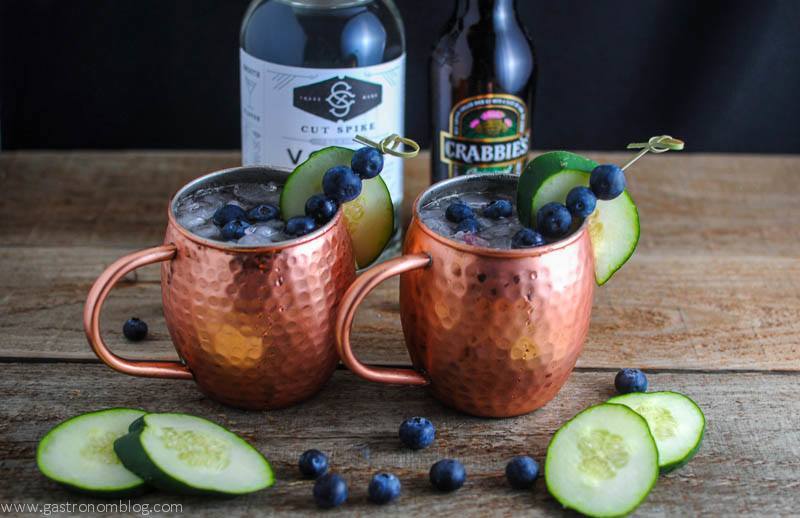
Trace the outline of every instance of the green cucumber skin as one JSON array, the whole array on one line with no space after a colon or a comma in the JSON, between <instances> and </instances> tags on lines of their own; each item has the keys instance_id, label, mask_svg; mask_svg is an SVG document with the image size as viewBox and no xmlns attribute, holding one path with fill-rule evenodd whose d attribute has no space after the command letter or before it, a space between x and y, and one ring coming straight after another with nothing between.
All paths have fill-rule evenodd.
<instances>
[{"instance_id":1,"label":"green cucumber skin","mask_svg":"<svg viewBox=\"0 0 800 518\"><path fill-rule=\"evenodd\" d=\"M213 491L198 490L175 479L161 470L150 460L140 442L141 434L145 431L143 426L137 430L117 439L114 444L114 450L126 468L135 473L149 484L162 490L182 494L218 494L227 495L227 493L220 493Z\"/></svg>"},{"instance_id":2,"label":"green cucumber skin","mask_svg":"<svg viewBox=\"0 0 800 518\"><path fill-rule=\"evenodd\" d=\"M517 203L518 215L521 223L531 228L533 223L532 204L535 191L545 179L565 169L572 169L590 173L598 164L589 158L566 151L551 151L538 156L528 164L520 177L518 188Z\"/></svg>"},{"instance_id":3,"label":"green cucumber skin","mask_svg":"<svg viewBox=\"0 0 800 518\"><path fill-rule=\"evenodd\" d=\"M548 467L552 461L552 457L550 454L550 448L561 431L569 423L576 419L582 414L602 405L614 405L624 407L644 422L645 426L649 433L655 448L655 439L649 430L649 426L644 418L626 406L607 402L591 406L580 412L567 421L558 429L549 442L545 460L544 472L547 473ZM657 464L649 488L640 501L637 502L628 509L618 514L610 515L590 515L596 518L615 518L629 515L643 503L658 481L659 471ZM545 481L548 492L566 509L570 509L581 512L564 503L564 502L557 492L548 482L545 475Z\"/></svg>"},{"instance_id":4,"label":"green cucumber skin","mask_svg":"<svg viewBox=\"0 0 800 518\"><path fill-rule=\"evenodd\" d=\"M140 496L151 491L152 487L147 485L146 482L132 487L118 490L95 490L89 489L73 484L52 478L46 474L48 470L41 464L40 455L45 443L44 439L51 433L77 419L93 414L118 410L144 412L142 409L126 407L114 407L90 412L85 412L69 418L61 422L49 430L37 446L36 458L38 470L47 477L66 489L73 492L94 497L108 499ZM136 421L141 420L140 416Z\"/></svg>"},{"instance_id":5,"label":"green cucumber skin","mask_svg":"<svg viewBox=\"0 0 800 518\"><path fill-rule=\"evenodd\" d=\"M144 418L147 414L146 414L142 416L133 421L130 425L128 430L130 432L128 433L140 431L145 427L145 423Z\"/></svg>"},{"instance_id":6,"label":"green cucumber skin","mask_svg":"<svg viewBox=\"0 0 800 518\"><path fill-rule=\"evenodd\" d=\"M686 465L699 451L701 447L702 441L705 435L705 426L700 436L697 443L693 449L681 460L660 467L660 473L665 474L679 469Z\"/></svg>"},{"instance_id":7,"label":"green cucumber skin","mask_svg":"<svg viewBox=\"0 0 800 518\"><path fill-rule=\"evenodd\" d=\"M572 170L581 171L589 175L598 164L589 158L573 153L565 151L552 151L538 156L527 165L520 178L517 194L517 208L520 221L526 226L533 228L534 224L533 204L536 191L548 178L565 170ZM633 216L636 231L633 242L626 255L616 268L603 277L595 276L596 285L603 286L629 260L634 253L638 244L641 232L639 214L635 202L626 189L621 196L627 197L633 209Z\"/></svg>"},{"instance_id":8,"label":"green cucumber skin","mask_svg":"<svg viewBox=\"0 0 800 518\"><path fill-rule=\"evenodd\" d=\"M307 196L322 192L322 174L315 178L312 185L302 182L309 182L308 175L306 169L313 167L315 160L326 160L325 168L341 165L350 167L354 150L338 146L331 146L315 151L289 175L284 185L279 202L282 217L287 218L294 216L304 215L304 206ZM374 215L380 218L382 223L379 228L383 230L379 235L372 235L364 241L351 234L357 269L364 269L380 257L391 239L395 229L395 215L389 189L380 175L368 180L364 180L363 191L377 192L389 203L385 213ZM365 247L360 245L366 242L379 243L379 247L368 246L365 254ZM325 172L314 167L313 171ZM361 230L365 227L360 225Z\"/></svg>"},{"instance_id":9,"label":"green cucumber skin","mask_svg":"<svg viewBox=\"0 0 800 518\"><path fill-rule=\"evenodd\" d=\"M298 204L298 210L293 211L288 210L289 200L289 195L287 195L287 188L291 182L297 180L292 178L295 172L301 170L306 166L308 162L313 162L317 157L317 155L330 153L332 148L341 153L349 156L347 163L337 164L342 165L350 166L349 162L354 152L350 149L339 146L331 146L329 147L320 149L313 152L309 155L307 159L297 166L287 178L279 199L279 207L281 212L281 216L286 219L293 216L300 216L304 215L304 211L300 209ZM322 192L321 185L318 192ZM305 199L301 201L305 204Z\"/></svg>"},{"instance_id":10,"label":"green cucumber skin","mask_svg":"<svg viewBox=\"0 0 800 518\"><path fill-rule=\"evenodd\" d=\"M128 434L117 439L114 444L114 450L126 468L136 474L152 486L167 491L180 494L217 496L225 498L238 496L249 492L240 493L196 488L177 479L162 470L150 459L141 443L141 437L147 426L144 415L131 423ZM264 488L274 485L274 474L271 483ZM231 433L228 429L218 424L216 425ZM271 473L271 466L267 463Z\"/></svg>"},{"instance_id":11,"label":"green cucumber skin","mask_svg":"<svg viewBox=\"0 0 800 518\"><path fill-rule=\"evenodd\" d=\"M706 424L705 415L697 404L690 398L684 394L673 391L656 391L654 392L649 392L646 394L671 394L686 397L698 410L702 418L702 429L699 437L695 445L685 457L676 461L660 467L660 473L665 474L676 470L686 465L699 451L705 436ZM625 395L621 395L610 398L607 402L614 404L622 404L620 403L615 403L615 399L618 401L625 397Z\"/></svg>"}]
</instances>

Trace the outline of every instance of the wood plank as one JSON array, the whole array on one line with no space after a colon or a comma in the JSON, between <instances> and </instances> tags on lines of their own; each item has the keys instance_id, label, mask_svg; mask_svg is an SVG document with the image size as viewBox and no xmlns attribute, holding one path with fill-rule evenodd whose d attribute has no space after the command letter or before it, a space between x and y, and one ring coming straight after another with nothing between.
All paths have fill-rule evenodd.
<instances>
[{"instance_id":1,"label":"wood plank","mask_svg":"<svg viewBox=\"0 0 800 518\"><path fill-rule=\"evenodd\" d=\"M611 395L613 372L576 372L553 402L528 416L501 420L478 419L459 414L430 399L422 389L374 385L339 370L322 394L294 408L273 412L245 412L223 407L201 396L190 383L129 378L95 365L51 365L5 364L0 382L0 397L4 401L0 423L0 502L101 502L87 497L69 494L37 473L34 458L37 441L55 423L81 412L112 406L142 407L152 411L188 412L213 419L241 434L269 457L279 480L270 490L231 500L175 496L156 492L135 500L139 503L177 502L196 516L288 515L313 511L310 482L297 478L296 459L302 450L315 446L331 454L333 469L343 474L350 484L351 498L339 514L365 514L378 510L366 501L366 485L373 472L389 469L400 477L405 489L400 501L380 510L394 515L462 515L466 516L536 514L552 516L563 514L540 480L532 492L509 491L502 475L505 462L513 455L529 454L542 461L551 435L563 422L588 405L602 401ZM693 396L706 413L708 428L700 453L683 470L664 476L637 512L637 516L671 516L794 515L800 503L800 408L796 396L798 374L663 373L650 374L651 388L677 390ZM460 458L468 470L468 483L455 495L438 495L429 488L426 470L441 457ZM438 427L438 441L428 450L413 452L401 447L395 435L400 422L409 415L428 415Z\"/></svg>"},{"instance_id":2,"label":"wood plank","mask_svg":"<svg viewBox=\"0 0 800 518\"><path fill-rule=\"evenodd\" d=\"M0 210L0 244L141 247L158 243L163 236L166 203L170 195L188 180L214 170L237 165L240 154L232 152L77 152L13 152L0 154L0 176L6 195ZM800 205L796 201L800 193L800 159L796 156L690 154L669 153L641 160L629 174L631 190L639 206L642 222L640 251L727 256L736 254L799 256L800 250ZM428 154L424 153L406 165L406 209L428 182ZM623 162L631 153L586 153L600 161Z\"/></svg>"},{"instance_id":3,"label":"wood plank","mask_svg":"<svg viewBox=\"0 0 800 518\"><path fill-rule=\"evenodd\" d=\"M800 370L800 261L792 258L745 256L717 257L638 254L609 284L597 290L588 342L578 365L585 367L615 367L621 363L652 368L709 369L757 369ZM89 287L105 266L129 250L116 248L0 247L0 301L0 328L6 340L0 341L0 358L39 358L94 359L84 338L80 314ZM135 358L175 358L161 312L159 274L156 266L141 269L136 282L123 284L113 291L104 314L103 324L108 342L118 353ZM371 294L358 314L354 335L355 346L365 361L393 364L408 363L399 320L398 285L395 279L384 284ZM151 339L141 344L131 344L120 335L123 321L131 316L138 316L150 323Z\"/></svg>"},{"instance_id":4,"label":"wood plank","mask_svg":"<svg viewBox=\"0 0 800 518\"><path fill-rule=\"evenodd\" d=\"M800 158L776 156L687 155L669 154L643 160L631 175L632 190L638 199L643 221L643 237L636 255L609 284L598 290L589 341L579 366L610 367L621 361L646 367L797 370L800 366L800 251L799 226ZM239 154L228 152L17 152L0 154L0 179L9 195L0 208L0 327L7 338L0 343L0 358L33 358L92 359L81 330L80 313L87 290L102 269L120 255L161 241L165 216L163 208L170 193L193 176L236 164ZM138 283L129 283L112 293L104 323L114 348L131 357L174 358L160 310L156 267L141 271ZM391 281L371 295L356 321L355 342L364 360L395 364L407 362L397 312L397 283ZM131 345L119 336L121 323L133 314L150 322L154 338L144 344ZM407 164L406 204L427 184L427 155ZM599 154L598 160L621 160L627 154Z\"/></svg>"}]
</instances>

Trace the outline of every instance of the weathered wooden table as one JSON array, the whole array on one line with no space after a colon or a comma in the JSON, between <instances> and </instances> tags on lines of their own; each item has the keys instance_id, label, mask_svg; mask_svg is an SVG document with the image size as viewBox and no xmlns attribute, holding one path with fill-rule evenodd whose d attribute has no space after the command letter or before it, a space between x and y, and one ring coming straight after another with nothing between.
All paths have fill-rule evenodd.
<instances>
[{"instance_id":1,"label":"weathered wooden table","mask_svg":"<svg viewBox=\"0 0 800 518\"><path fill-rule=\"evenodd\" d=\"M179 502L185 512L206 516L313 513L310 482L298 479L295 461L300 452L313 446L331 453L333 469L346 475L352 494L340 513L454 514L462 515L561 514L540 480L533 492L510 491L503 477L504 464L512 455L528 453L542 461L549 438L562 423L583 408L612 395L614 374L621 365L646 368L653 389L682 391L694 398L706 413L709 427L701 451L688 466L662 478L637 515L797 515L800 505L800 157L673 154L648 158L637 165L629 181L642 218L642 237L636 256L605 286L597 290L590 335L576 371L556 399L541 410L520 418L491 420L467 417L440 405L421 389L383 386L362 381L341 368L319 396L294 408L273 412L247 412L226 408L202 396L191 382L140 379L118 374L98 362L85 342L80 318L90 284L112 260L132 250L161 242L165 223L165 205L172 192L192 177L238 163L236 153L93 152L19 152L0 155L0 360L0 503L98 503L93 499L68 493L40 475L33 460L38 439L55 423L81 412L117 405L193 413L214 419L243 435L270 458L279 480L272 489L233 500L182 497L155 492L136 500L140 503ZM148 267L113 291L104 315L105 335L116 351L133 358L175 358L161 314L157 267ZM408 363L399 324L396 280L375 291L358 317L354 338L361 359L392 366ZM468 471L468 484L454 495L439 495L430 490L426 474L431 463L444 456L462 459ZM429 416L439 427L436 445L418 453L401 448L396 435L400 421L411 415ZM366 485L376 470L391 470L403 480L403 495L397 503L380 509L366 502ZM135 314L150 323L151 339L130 345L121 336L122 321ZM427 184L427 156L407 165L408 201ZM620 161L627 155L592 153L600 161Z\"/></svg>"}]
</instances>

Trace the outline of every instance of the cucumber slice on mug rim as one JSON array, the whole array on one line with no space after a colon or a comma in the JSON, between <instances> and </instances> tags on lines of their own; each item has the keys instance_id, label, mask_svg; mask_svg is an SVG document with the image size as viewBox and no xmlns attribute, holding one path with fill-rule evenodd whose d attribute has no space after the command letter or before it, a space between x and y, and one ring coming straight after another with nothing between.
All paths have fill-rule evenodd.
<instances>
[{"instance_id":1,"label":"cucumber slice on mug rim","mask_svg":"<svg viewBox=\"0 0 800 518\"><path fill-rule=\"evenodd\" d=\"M114 442L114 449L124 465L152 485L164 490L185 494L207 494L223 496L234 496L254 492L271 486L274 482L274 475L270 465L263 455L240 437L221 426L202 418L185 414L165 413L146 415L131 423L130 432Z\"/></svg>"},{"instance_id":2,"label":"cucumber slice on mug rim","mask_svg":"<svg viewBox=\"0 0 800 518\"><path fill-rule=\"evenodd\" d=\"M548 490L563 506L592 517L609 517L625 515L632 512L647 496L658 479L658 452L655 442L645 419L624 405L604 403L586 409L567 422L555 433L548 446L545 464L545 477Z\"/></svg>"},{"instance_id":3,"label":"cucumber slice on mug rim","mask_svg":"<svg viewBox=\"0 0 800 518\"><path fill-rule=\"evenodd\" d=\"M145 414L142 410L126 408L113 408L81 414L71 418L52 428L41 440L37 449L36 459L39 470L48 478L73 490L95 496L112 498L135 495L146 491L147 487L144 480L124 467L114 450L113 445L116 439L127 434L130 424Z\"/></svg>"},{"instance_id":4,"label":"cucumber slice on mug rim","mask_svg":"<svg viewBox=\"0 0 800 518\"><path fill-rule=\"evenodd\" d=\"M662 473L669 472L686 464L699 450L705 431L705 418L703 413L695 402L683 394L669 391L662 392L632 393L613 397L607 402L626 405L645 418L655 439L659 454L659 466Z\"/></svg>"},{"instance_id":5,"label":"cucumber slice on mug rim","mask_svg":"<svg viewBox=\"0 0 800 518\"><path fill-rule=\"evenodd\" d=\"M347 228L351 238L358 268L365 268L379 257L391 239L394 229L394 209L388 188L380 176L363 181L361 194L354 200L341 205ZM313 195L323 192L322 179L326 171L335 166L344 165L349 167L354 151L346 148L331 146L313 152L306 161L297 166L287 179L280 197L280 208L283 219L304 215L306 201Z\"/></svg>"},{"instance_id":6,"label":"cucumber slice on mug rim","mask_svg":"<svg viewBox=\"0 0 800 518\"><path fill-rule=\"evenodd\" d=\"M528 164L520 177L517 195L518 211L521 223L535 229L536 212L548 202L564 203L570 190L578 186L588 186L591 171L598 164L583 156L564 151L555 151L540 155ZM639 219L637 207L627 191L623 191L621 195L612 200L598 200L595 210L588 218L589 231L593 247L595 262L595 277L598 285L604 284L632 255L638 243L640 232Z\"/></svg>"}]
</instances>

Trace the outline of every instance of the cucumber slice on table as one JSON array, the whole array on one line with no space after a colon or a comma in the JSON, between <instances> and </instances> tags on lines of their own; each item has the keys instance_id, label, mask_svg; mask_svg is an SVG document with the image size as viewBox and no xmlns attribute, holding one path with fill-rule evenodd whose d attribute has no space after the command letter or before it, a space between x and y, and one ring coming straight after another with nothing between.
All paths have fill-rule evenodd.
<instances>
[{"instance_id":1,"label":"cucumber slice on table","mask_svg":"<svg viewBox=\"0 0 800 518\"><path fill-rule=\"evenodd\" d=\"M390 240L394 229L394 211L389 191L381 176L363 181L362 193L358 198L342 205L348 230L351 237L358 267L363 269L378 258ZM326 171L334 166L345 165L349 167L354 152L350 149L332 146L324 148L311 154L308 159L295 168L285 183L280 200L281 215L285 219L304 214L306 200L314 194L322 193L322 179Z\"/></svg>"},{"instance_id":2,"label":"cucumber slice on table","mask_svg":"<svg viewBox=\"0 0 800 518\"><path fill-rule=\"evenodd\" d=\"M37 464L41 472L49 478L71 489L104 497L117 497L128 496L143 492L147 489L144 480L124 467L114 451L113 444L116 439L128 433L128 426L146 412L127 408L113 408L79 415L65 421L51 429L41 440L37 449Z\"/></svg>"},{"instance_id":3,"label":"cucumber slice on table","mask_svg":"<svg viewBox=\"0 0 800 518\"><path fill-rule=\"evenodd\" d=\"M705 431L705 417L696 403L685 395L676 392L664 391L663 392L633 393L612 397L608 402L627 406L645 418L655 439L659 454L659 466L663 474L686 464L698 451Z\"/></svg>"},{"instance_id":4,"label":"cucumber slice on table","mask_svg":"<svg viewBox=\"0 0 800 518\"><path fill-rule=\"evenodd\" d=\"M148 414L136 420L130 427L131 432L114 442L114 449L125 466L155 487L179 493L233 496L254 492L270 486L275 482L271 467L265 458L254 448L237 435L210 421L192 415L163 413L165 414Z\"/></svg>"},{"instance_id":5,"label":"cucumber slice on table","mask_svg":"<svg viewBox=\"0 0 800 518\"><path fill-rule=\"evenodd\" d=\"M527 166L520 177L517 195L517 203L519 216L522 223L535 229L535 215L542 206L550 202L564 203L570 190L577 186L588 186L590 174L597 163L585 157L565 151L555 151L538 156ZM589 218L589 229L595 257L595 275L597 284L602 285L631 257L637 245L640 233L638 212L635 204L627 191L613 200L598 200L595 211Z\"/></svg>"},{"instance_id":6,"label":"cucumber slice on table","mask_svg":"<svg viewBox=\"0 0 800 518\"><path fill-rule=\"evenodd\" d=\"M633 511L646 497L656 482L659 474L657 448L646 421L639 415L623 405L605 403L590 407L578 414L560 428L552 438L548 447L545 465L545 477L548 490L564 507L573 509L588 516L607 517L624 515Z\"/></svg>"}]
</instances>

